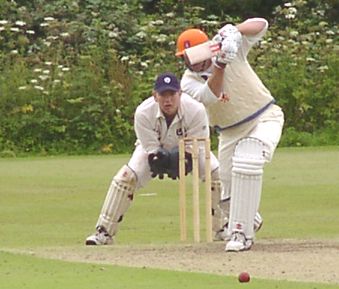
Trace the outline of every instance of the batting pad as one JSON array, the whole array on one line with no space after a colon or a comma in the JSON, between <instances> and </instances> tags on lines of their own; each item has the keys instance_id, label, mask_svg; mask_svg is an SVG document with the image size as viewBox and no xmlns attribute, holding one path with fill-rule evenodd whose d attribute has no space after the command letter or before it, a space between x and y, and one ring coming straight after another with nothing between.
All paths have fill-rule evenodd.
<instances>
[{"instance_id":1,"label":"batting pad","mask_svg":"<svg viewBox=\"0 0 339 289\"><path fill-rule=\"evenodd\" d=\"M244 138L236 146L234 155L232 159L233 164L232 171L231 197L229 231L230 234L235 231L239 231L244 233L247 239L252 239L254 236L254 221L259 205L261 196L263 168L265 161L264 155L265 145L260 140L253 138Z\"/></svg>"},{"instance_id":2,"label":"batting pad","mask_svg":"<svg viewBox=\"0 0 339 289\"><path fill-rule=\"evenodd\" d=\"M129 207L133 199L133 194L136 188L136 177L134 172L125 164L115 176L112 181L106 196L99 218L96 226L103 226L111 236L114 236L117 231L118 227L118 223L122 220L124 214Z\"/></svg>"}]
</instances>

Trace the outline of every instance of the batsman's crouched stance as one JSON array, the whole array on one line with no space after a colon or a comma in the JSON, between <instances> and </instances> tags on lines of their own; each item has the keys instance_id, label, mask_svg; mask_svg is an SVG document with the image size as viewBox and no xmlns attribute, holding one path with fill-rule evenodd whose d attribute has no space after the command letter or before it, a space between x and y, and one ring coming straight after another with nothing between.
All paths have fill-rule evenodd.
<instances>
[{"instance_id":1,"label":"batsman's crouched stance","mask_svg":"<svg viewBox=\"0 0 339 289\"><path fill-rule=\"evenodd\" d=\"M144 186L154 177L161 179L166 175L173 179L177 179L179 175L179 160L178 145L179 139L186 137L196 137L209 138L209 129L207 116L204 106L187 95L181 93L179 82L172 73L164 73L157 78L154 89L154 95L140 104L136 110L134 124L137 140L134 152L128 164L124 165L113 178L96 225L96 232L86 239L86 245L102 245L111 244L125 213L131 204L135 191ZM222 193L222 189L219 178L219 162L211 152L211 176L212 206L211 211L213 212L212 223L213 230L217 233L228 220L223 219L228 216L228 212L223 213L220 207L220 197ZM204 181L204 146L198 148L203 152L199 154L199 178ZM185 156L186 162L186 172L192 171L192 162L188 144Z\"/></svg>"},{"instance_id":2,"label":"batsman's crouched stance","mask_svg":"<svg viewBox=\"0 0 339 289\"><path fill-rule=\"evenodd\" d=\"M251 249L254 239L255 233L260 228L263 221L258 212L262 188L262 176L265 163L271 161L276 147L280 139L284 121L283 112L270 92L252 68L247 58L248 54L252 47L262 39L268 28L268 22L262 18L250 18L236 25L228 24L220 28L211 41L202 30L189 28L182 32L177 39L177 49L176 56L180 57L187 68L182 76L181 87L183 91L205 105L210 123L219 133L218 157L220 166L220 179L223 185L223 199L230 202L229 222L226 236L227 242L225 250L238 252Z\"/></svg>"}]
</instances>

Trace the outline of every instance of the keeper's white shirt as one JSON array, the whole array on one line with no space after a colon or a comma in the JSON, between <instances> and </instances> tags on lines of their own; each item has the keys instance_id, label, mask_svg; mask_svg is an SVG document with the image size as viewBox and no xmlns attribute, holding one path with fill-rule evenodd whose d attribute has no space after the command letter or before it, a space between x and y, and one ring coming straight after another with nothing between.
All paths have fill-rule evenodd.
<instances>
[{"instance_id":1,"label":"keeper's white shirt","mask_svg":"<svg viewBox=\"0 0 339 289\"><path fill-rule=\"evenodd\" d=\"M147 153L152 153L156 151L161 147L169 150L178 145L179 139L185 137L209 137L209 133L208 118L204 106L186 94L182 93L178 112L168 128L165 117L159 107L153 96L142 102L136 109L134 123L135 132L138 140Z\"/></svg>"},{"instance_id":2,"label":"keeper's white shirt","mask_svg":"<svg viewBox=\"0 0 339 289\"><path fill-rule=\"evenodd\" d=\"M170 150L178 145L179 139L185 137L199 137L197 138L209 137L208 118L204 106L186 94L181 95L180 105L177 114L168 128L165 118L153 96L142 102L137 108L135 114L134 127L137 138L136 146L132 156L127 165L133 170L137 177L137 188L144 186L151 178L150 168L148 162L148 155L155 152L161 147ZM199 174L200 178L204 178L204 154L199 153ZM216 170L219 166L219 162L215 156L211 151L211 171Z\"/></svg>"}]
</instances>

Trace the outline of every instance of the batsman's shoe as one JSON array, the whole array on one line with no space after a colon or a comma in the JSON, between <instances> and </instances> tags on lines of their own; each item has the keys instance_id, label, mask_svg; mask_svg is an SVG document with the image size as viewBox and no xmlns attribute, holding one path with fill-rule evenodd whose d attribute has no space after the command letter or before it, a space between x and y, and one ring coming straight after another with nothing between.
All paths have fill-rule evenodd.
<instances>
[{"instance_id":1,"label":"batsman's shoe","mask_svg":"<svg viewBox=\"0 0 339 289\"><path fill-rule=\"evenodd\" d=\"M228 223L226 223L223 228L216 232L213 240L216 241L226 241L231 239L231 235L229 234L228 233ZM256 217L255 221L254 222L254 232L258 232L262 227L263 223L263 219L261 217L259 218Z\"/></svg>"},{"instance_id":2,"label":"batsman's shoe","mask_svg":"<svg viewBox=\"0 0 339 289\"><path fill-rule=\"evenodd\" d=\"M251 247L253 243L254 242L250 239L247 239L245 235L241 232L233 232L231 236L230 241L226 244L225 251L237 252L242 251L249 250Z\"/></svg>"},{"instance_id":3,"label":"batsman's shoe","mask_svg":"<svg viewBox=\"0 0 339 289\"><path fill-rule=\"evenodd\" d=\"M88 245L108 245L113 243L113 241L112 236L110 236L104 227L100 227L100 226L96 228L96 233L92 235L87 238L85 244Z\"/></svg>"}]
</instances>

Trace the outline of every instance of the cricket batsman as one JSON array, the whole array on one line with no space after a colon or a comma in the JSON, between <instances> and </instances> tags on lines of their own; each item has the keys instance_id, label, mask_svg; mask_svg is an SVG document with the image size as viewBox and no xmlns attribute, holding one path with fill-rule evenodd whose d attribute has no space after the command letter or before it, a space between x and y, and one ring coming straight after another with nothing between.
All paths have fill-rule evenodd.
<instances>
[{"instance_id":1,"label":"cricket batsman","mask_svg":"<svg viewBox=\"0 0 339 289\"><path fill-rule=\"evenodd\" d=\"M125 213L132 203L136 190L146 185L152 178L157 176L161 179L166 175L175 180L179 175L179 160L178 143L181 138L188 137L209 138L208 118L204 106L186 94L181 92L179 81L174 74L167 72L158 76L154 85L153 95L141 103L137 108L135 112L134 127L137 138L135 149L128 163L122 167L114 177L109 188L100 214L96 226L96 232L85 240L86 245L102 245L111 244ZM219 178L219 163L215 156L211 153L212 224L213 230L217 233L222 226L223 220L222 210L219 206L221 191L221 184ZM204 180L204 146L200 146L199 165L200 179ZM186 162L186 172L192 171L192 158L188 148L185 154Z\"/></svg>"},{"instance_id":2,"label":"cricket batsman","mask_svg":"<svg viewBox=\"0 0 339 289\"><path fill-rule=\"evenodd\" d=\"M225 251L242 251L250 249L254 241L255 233L262 225L262 219L258 212L261 198L263 170L265 163L270 162L281 136L284 120L284 116L280 107L275 104L275 99L251 67L247 59L250 50L264 35L268 28L268 22L262 18L251 18L237 25L229 24L222 27L213 38L211 43L218 43L220 51L215 54L215 50L206 52L206 47L215 47L215 45L205 45L209 40L207 35L199 29L188 29L182 32L177 39L177 49L176 56L182 58L187 68L182 76L181 85L182 90L204 105L207 111L210 125L214 127L219 134L218 155L220 166L220 179L224 188L223 202L229 202L230 210ZM201 60L196 63L190 62L196 55ZM206 59L202 58L206 54Z\"/></svg>"}]
</instances>

